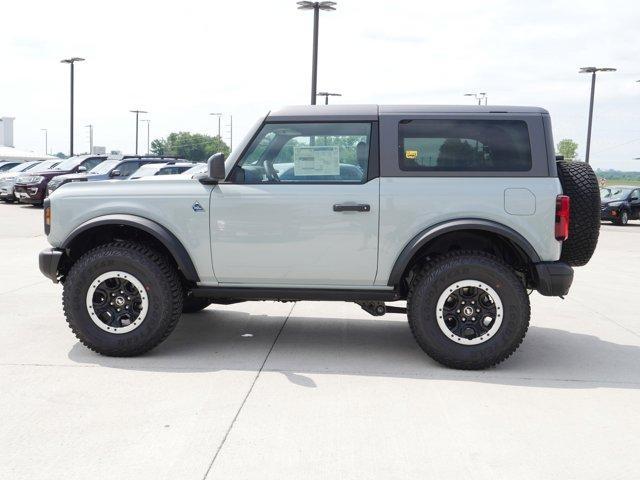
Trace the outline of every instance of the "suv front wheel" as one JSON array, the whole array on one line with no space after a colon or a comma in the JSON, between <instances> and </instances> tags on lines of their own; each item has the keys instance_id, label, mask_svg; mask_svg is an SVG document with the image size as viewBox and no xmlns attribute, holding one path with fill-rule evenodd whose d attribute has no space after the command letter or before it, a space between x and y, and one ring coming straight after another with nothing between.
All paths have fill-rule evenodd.
<instances>
[{"instance_id":1,"label":"suv front wheel","mask_svg":"<svg viewBox=\"0 0 640 480\"><path fill-rule=\"evenodd\" d=\"M117 242L99 246L84 254L71 268L64 282L63 305L67 321L75 335L84 345L100 354L111 356L134 356L147 352L166 339L175 327L182 313L183 301L182 285L175 267L164 255L135 242Z\"/></svg>"},{"instance_id":2,"label":"suv front wheel","mask_svg":"<svg viewBox=\"0 0 640 480\"><path fill-rule=\"evenodd\" d=\"M510 356L520 345L528 328L530 316L530 303L523 284L512 269L496 257L480 252L461 251L444 255L429 263L413 280L408 296L407 304L410 327L420 347L433 359L444 365L459 369L481 369L496 365Z\"/></svg>"}]
</instances>

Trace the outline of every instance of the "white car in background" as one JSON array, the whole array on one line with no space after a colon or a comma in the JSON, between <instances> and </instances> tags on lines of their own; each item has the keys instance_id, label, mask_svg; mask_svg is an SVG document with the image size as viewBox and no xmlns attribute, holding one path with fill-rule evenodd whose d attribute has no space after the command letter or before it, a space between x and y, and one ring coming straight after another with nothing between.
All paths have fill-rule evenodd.
<instances>
[{"instance_id":1,"label":"white car in background","mask_svg":"<svg viewBox=\"0 0 640 480\"><path fill-rule=\"evenodd\" d=\"M180 174L194 167L193 163L184 161L186 162L173 162L163 163L147 164L141 167L131 175L130 180L138 179L143 177Z\"/></svg>"},{"instance_id":2,"label":"white car in background","mask_svg":"<svg viewBox=\"0 0 640 480\"><path fill-rule=\"evenodd\" d=\"M23 172L29 171L34 172L46 170L52 168L60 162L60 159L53 159L55 160L35 161L20 163L4 172L0 172L0 200L7 202L12 203L16 200L14 193L14 186L16 178Z\"/></svg>"}]
</instances>

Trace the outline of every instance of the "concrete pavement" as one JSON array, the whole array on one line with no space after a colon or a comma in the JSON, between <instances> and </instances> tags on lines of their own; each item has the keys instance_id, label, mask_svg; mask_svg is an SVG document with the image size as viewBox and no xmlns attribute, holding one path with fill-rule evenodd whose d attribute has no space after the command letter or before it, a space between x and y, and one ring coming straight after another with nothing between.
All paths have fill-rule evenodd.
<instances>
[{"instance_id":1,"label":"concrete pavement","mask_svg":"<svg viewBox=\"0 0 640 480\"><path fill-rule=\"evenodd\" d=\"M37 252L46 246L40 209L0 204L0 308L4 325L0 341L0 478L51 479L150 479L421 478L524 479L554 478L638 478L635 456L640 428L640 314L637 291L640 286L640 221L626 227L604 226L596 255L589 265L577 270L573 289L565 301L532 295L532 323L526 339L514 356L494 369L475 373L444 369L421 352L412 339L405 317L395 314L375 319L353 304L308 302L291 303L251 302L229 306L213 306L201 313L184 316L174 334L151 354L131 359L104 358L80 346L66 326L61 309L61 288L44 279L37 270Z\"/></svg>"}]
</instances>

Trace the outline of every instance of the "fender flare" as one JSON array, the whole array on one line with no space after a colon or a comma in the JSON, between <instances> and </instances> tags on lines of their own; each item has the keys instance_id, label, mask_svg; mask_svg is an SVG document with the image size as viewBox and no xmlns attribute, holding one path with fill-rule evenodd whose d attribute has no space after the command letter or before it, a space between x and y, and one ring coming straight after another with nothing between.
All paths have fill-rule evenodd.
<instances>
[{"instance_id":1,"label":"fender flare","mask_svg":"<svg viewBox=\"0 0 640 480\"><path fill-rule=\"evenodd\" d=\"M196 269L186 249L177 237L169 230L156 222L146 218L129 214L110 214L91 219L83 223L70 232L60 248L64 249L68 249L74 240L82 233L95 228L106 225L118 225L134 227L151 235L163 245L168 250L186 279L193 282L199 282L200 280Z\"/></svg>"},{"instance_id":2,"label":"fender flare","mask_svg":"<svg viewBox=\"0 0 640 480\"><path fill-rule=\"evenodd\" d=\"M521 249L528 257L533 264L541 261L539 256L528 240L516 231L511 228L499 223L488 220L487 219L460 219L444 222L430 227L419 233L411 240L407 244L397 258L389 276L388 286L398 286L401 280L403 273L413 257L424 245L442 235L451 232L465 230L477 230L490 232L503 236Z\"/></svg>"}]
</instances>

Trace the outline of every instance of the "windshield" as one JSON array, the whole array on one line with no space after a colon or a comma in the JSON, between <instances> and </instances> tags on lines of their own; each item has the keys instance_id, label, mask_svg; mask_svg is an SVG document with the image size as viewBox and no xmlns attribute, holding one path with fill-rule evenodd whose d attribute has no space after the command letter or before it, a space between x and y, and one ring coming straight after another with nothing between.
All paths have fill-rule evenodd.
<instances>
[{"instance_id":1,"label":"windshield","mask_svg":"<svg viewBox=\"0 0 640 480\"><path fill-rule=\"evenodd\" d=\"M71 170L81 161L76 157L72 157L65 160L64 160L56 166L55 170L62 170L64 171Z\"/></svg>"},{"instance_id":2,"label":"windshield","mask_svg":"<svg viewBox=\"0 0 640 480\"><path fill-rule=\"evenodd\" d=\"M34 167L41 162L26 162L18 165L7 171L9 172L22 172Z\"/></svg>"},{"instance_id":3,"label":"windshield","mask_svg":"<svg viewBox=\"0 0 640 480\"><path fill-rule=\"evenodd\" d=\"M611 193L611 189L607 188L601 188L600 191L600 195L602 199L607 198L609 197Z\"/></svg>"},{"instance_id":4,"label":"windshield","mask_svg":"<svg viewBox=\"0 0 640 480\"><path fill-rule=\"evenodd\" d=\"M108 160L99 164L88 172L89 175L97 175L109 173L112 169L121 162L118 160Z\"/></svg>"},{"instance_id":5,"label":"windshield","mask_svg":"<svg viewBox=\"0 0 640 480\"><path fill-rule=\"evenodd\" d=\"M34 166L34 171L39 171L37 172L48 170L53 168L60 163L60 160L48 160L46 161L41 162L36 166Z\"/></svg>"},{"instance_id":6,"label":"windshield","mask_svg":"<svg viewBox=\"0 0 640 480\"><path fill-rule=\"evenodd\" d=\"M630 188L612 188L610 194L607 198L607 200L613 201L618 200L623 200L627 198L632 189Z\"/></svg>"},{"instance_id":7,"label":"windshield","mask_svg":"<svg viewBox=\"0 0 640 480\"><path fill-rule=\"evenodd\" d=\"M206 163L202 163L195 166L194 166L183 172L183 175L188 175L200 173L205 173L207 170L207 165Z\"/></svg>"}]
</instances>

